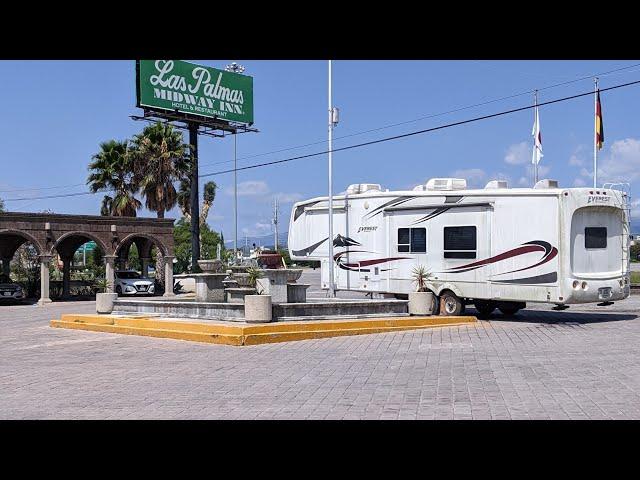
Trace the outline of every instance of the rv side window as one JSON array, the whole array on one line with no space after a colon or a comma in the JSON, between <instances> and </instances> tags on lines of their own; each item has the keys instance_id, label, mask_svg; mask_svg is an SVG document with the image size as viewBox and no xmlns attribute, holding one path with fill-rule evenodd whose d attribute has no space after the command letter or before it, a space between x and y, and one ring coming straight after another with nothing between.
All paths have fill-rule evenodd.
<instances>
[{"instance_id":1,"label":"rv side window","mask_svg":"<svg viewBox=\"0 0 640 480\"><path fill-rule=\"evenodd\" d=\"M476 251L477 247L476 238L476 226L462 226L460 227L444 227L444 258L457 259L471 259L476 258Z\"/></svg>"},{"instance_id":2,"label":"rv side window","mask_svg":"<svg viewBox=\"0 0 640 480\"><path fill-rule=\"evenodd\" d=\"M398 252L411 253L426 253L426 228L398 228L398 241L397 246Z\"/></svg>"},{"instance_id":3,"label":"rv side window","mask_svg":"<svg viewBox=\"0 0 640 480\"><path fill-rule=\"evenodd\" d=\"M585 249L592 249L607 248L607 227L585 227Z\"/></svg>"}]
</instances>

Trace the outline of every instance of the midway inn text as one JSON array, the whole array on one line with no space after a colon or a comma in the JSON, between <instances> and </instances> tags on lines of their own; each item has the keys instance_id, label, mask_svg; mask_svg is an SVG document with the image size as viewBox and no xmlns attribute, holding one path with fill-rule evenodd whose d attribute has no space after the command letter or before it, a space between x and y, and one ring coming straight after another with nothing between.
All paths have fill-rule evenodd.
<instances>
[{"instance_id":1,"label":"midway inn text","mask_svg":"<svg viewBox=\"0 0 640 480\"><path fill-rule=\"evenodd\" d=\"M138 106L174 111L207 117L216 117L226 120L248 123L253 123L253 81L251 77L175 60L140 60L137 65L138 89Z\"/></svg>"}]
</instances>

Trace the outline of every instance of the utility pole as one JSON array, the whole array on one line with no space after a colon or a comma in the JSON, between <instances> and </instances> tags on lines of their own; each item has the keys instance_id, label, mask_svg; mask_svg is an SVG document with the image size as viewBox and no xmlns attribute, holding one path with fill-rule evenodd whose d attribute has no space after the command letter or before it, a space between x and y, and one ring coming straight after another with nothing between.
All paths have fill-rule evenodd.
<instances>
[{"instance_id":1,"label":"utility pole","mask_svg":"<svg viewBox=\"0 0 640 480\"><path fill-rule=\"evenodd\" d=\"M189 123L189 141L191 148L191 187L190 191L191 217L191 232L192 262L191 269L193 273L199 269L198 262L200 258L200 251L199 198L199 184L198 161L198 123Z\"/></svg>"},{"instance_id":2,"label":"utility pole","mask_svg":"<svg viewBox=\"0 0 640 480\"><path fill-rule=\"evenodd\" d=\"M278 247L278 199L276 196L274 199L274 216L273 220L274 228L274 249L277 253Z\"/></svg>"}]
</instances>

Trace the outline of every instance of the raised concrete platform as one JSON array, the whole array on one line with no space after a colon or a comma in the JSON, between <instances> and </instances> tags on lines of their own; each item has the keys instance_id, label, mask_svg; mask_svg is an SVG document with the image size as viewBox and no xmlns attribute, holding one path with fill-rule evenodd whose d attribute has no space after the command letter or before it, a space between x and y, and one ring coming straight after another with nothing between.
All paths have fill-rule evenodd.
<instances>
[{"instance_id":1,"label":"raised concrete platform","mask_svg":"<svg viewBox=\"0 0 640 480\"><path fill-rule=\"evenodd\" d=\"M169 318L151 318L143 316L97 315L72 315L62 315L61 320L51 320L51 327L166 338L236 346L243 346L341 336L357 335L460 325L472 323L477 319L472 316L463 316L447 317L441 316L390 318L376 318L353 320L282 322L255 325L243 323L234 325L220 322L193 322Z\"/></svg>"},{"instance_id":2,"label":"raised concrete platform","mask_svg":"<svg viewBox=\"0 0 640 480\"><path fill-rule=\"evenodd\" d=\"M383 317L408 313L408 301L387 299L381 300L321 299L310 299L303 303L287 303L273 304L272 317L274 323L292 317L297 319L307 317L330 319L340 316L362 317L376 315ZM220 320L229 321L244 321L244 304L240 303L216 302L202 302L186 300L165 300L119 299L114 302L114 314L120 315L141 314L151 314L164 317L196 319L205 322Z\"/></svg>"}]
</instances>

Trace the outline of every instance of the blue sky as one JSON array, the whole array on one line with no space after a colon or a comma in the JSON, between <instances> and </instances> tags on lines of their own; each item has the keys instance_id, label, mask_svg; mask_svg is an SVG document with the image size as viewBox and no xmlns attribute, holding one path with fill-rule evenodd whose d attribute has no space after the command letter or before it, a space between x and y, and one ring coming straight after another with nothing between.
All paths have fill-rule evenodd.
<instances>
[{"instance_id":1,"label":"blue sky","mask_svg":"<svg viewBox=\"0 0 640 480\"><path fill-rule=\"evenodd\" d=\"M87 164L102 140L130 138L145 125L128 117L141 112L135 107L135 61L0 61L0 84L4 93L3 106L0 194L9 210L35 212L50 209L57 213L98 214L101 195L41 200L13 201L9 199L85 191L87 173ZM340 124L335 130L335 138L415 119L639 63L635 61L335 61L333 71L334 104L341 109ZM407 189L432 177L455 176L466 178L471 186L482 186L492 178L506 178L511 186L531 186L530 174L532 111L524 112L363 148L334 154L334 190L340 193L351 183L380 183L388 189ZM255 125L261 133L238 136L239 165L246 165L324 150L326 143L250 158L245 157L315 142L326 142L327 100L327 61L255 61L239 59L212 60L184 59L220 69L234 60L246 66L245 74L254 76ZM239 172L239 233L253 235L270 234L273 196L279 196L285 231L292 202L327 193L326 155L279 165ZM544 156L541 163L541 178L556 178L562 186L592 185L593 96L540 108ZM640 214L637 182L640 178L640 127L637 116L640 106L640 85L602 93L605 145L599 154L599 182L623 180L632 183L636 222ZM531 94L335 141L335 148L527 105L532 101ZM208 221L212 228L224 232L226 241L233 238L233 174L225 174L201 180L215 180L220 188ZM200 138L200 174L230 168L233 157L233 139ZM590 79L539 92L540 102L593 89ZM601 88L640 79L640 66L600 77ZM180 218L177 208L167 216ZM154 216L144 210L138 216Z\"/></svg>"}]
</instances>

